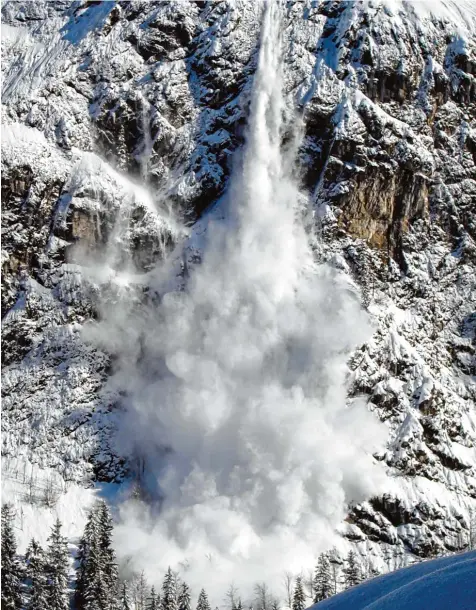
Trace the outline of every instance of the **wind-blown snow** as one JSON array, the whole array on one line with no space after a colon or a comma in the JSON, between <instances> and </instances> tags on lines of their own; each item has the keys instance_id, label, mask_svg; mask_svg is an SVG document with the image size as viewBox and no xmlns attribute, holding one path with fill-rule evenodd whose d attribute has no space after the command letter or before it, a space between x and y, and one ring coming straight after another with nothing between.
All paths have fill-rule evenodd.
<instances>
[{"instance_id":1,"label":"wind-blown snow","mask_svg":"<svg viewBox=\"0 0 476 610\"><path fill-rule=\"evenodd\" d=\"M370 325L351 287L336 272L315 266L309 238L302 224L307 200L297 187L293 171L295 154L300 138L299 120L286 125L280 68L280 7L271 2L265 11L258 71L255 78L247 143L242 162L224 202L224 220L211 220L206 236L202 263L192 270L184 291L163 294L159 307L153 303L104 309L104 323L89 326L86 336L119 356L118 370L110 384L125 393L126 416L117 444L145 462L143 484L152 500L152 507L133 501L123 506L115 540L120 551L153 575L169 566L188 566L186 578L196 588L213 565L214 579L207 586L214 598L232 581L246 593L258 577L277 586L285 569L297 571L314 563L316 552L330 544L347 505L376 493L385 476L370 454L386 434L364 405L346 406L346 359L351 349L369 337ZM295 132L284 151L280 142L285 129Z\"/></svg>"}]
</instances>

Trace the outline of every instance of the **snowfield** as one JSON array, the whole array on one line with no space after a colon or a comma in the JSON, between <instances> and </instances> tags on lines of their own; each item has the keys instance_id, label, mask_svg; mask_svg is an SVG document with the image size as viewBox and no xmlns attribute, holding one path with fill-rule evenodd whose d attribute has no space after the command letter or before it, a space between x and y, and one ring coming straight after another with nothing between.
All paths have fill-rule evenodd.
<instances>
[{"instance_id":1,"label":"snowfield","mask_svg":"<svg viewBox=\"0 0 476 610\"><path fill-rule=\"evenodd\" d=\"M311 607L317 610L474 610L476 606L476 552L471 552L425 562L373 579Z\"/></svg>"}]
</instances>

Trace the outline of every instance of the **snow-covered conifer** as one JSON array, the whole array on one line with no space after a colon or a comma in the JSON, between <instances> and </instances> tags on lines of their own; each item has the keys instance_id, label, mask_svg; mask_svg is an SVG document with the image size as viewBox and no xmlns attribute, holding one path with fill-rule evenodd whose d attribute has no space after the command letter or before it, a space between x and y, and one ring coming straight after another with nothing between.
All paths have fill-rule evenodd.
<instances>
[{"instance_id":1,"label":"snow-covered conifer","mask_svg":"<svg viewBox=\"0 0 476 610\"><path fill-rule=\"evenodd\" d=\"M44 551L38 542L34 539L32 539L27 549L25 557L26 563L26 575L28 587L29 597L27 605L27 610L44 610L47 606L47 585L46 562Z\"/></svg>"},{"instance_id":2,"label":"snow-covered conifer","mask_svg":"<svg viewBox=\"0 0 476 610\"><path fill-rule=\"evenodd\" d=\"M61 532L61 522L57 519L48 538L49 544L47 552L47 590L48 610L69 610L68 589L68 552L67 541Z\"/></svg>"},{"instance_id":3,"label":"snow-covered conifer","mask_svg":"<svg viewBox=\"0 0 476 610\"><path fill-rule=\"evenodd\" d=\"M306 605L304 592L303 588L302 577L298 576L296 579L296 583L295 585L292 606L292 610L304 610Z\"/></svg>"},{"instance_id":4,"label":"snow-covered conifer","mask_svg":"<svg viewBox=\"0 0 476 610\"><path fill-rule=\"evenodd\" d=\"M178 610L191 610L191 598L190 589L186 582L181 582L179 589L178 596L177 604L178 606Z\"/></svg>"},{"instance_id":5,"label":"snow-covered conifer","mask_svg":"<svg viewBox=\"0 0 476 610\"><path fill-rule=\"evenodd\" d=\"M122 584L119 597L119 610L132 610L127 583L125 580Z\"/></svg>"},{"instance_id":6,"label":"snow-covered conifer","mask_svg":"<svg viewBox=\"0 0 476 610\"><path fill-rule=\"evenodd\" d=\"M101 553L97 539L93 539L90 544L85 574L84 603L83 610L107 610L114 608L108 587L107 578L102 568Z\"/></svg>"},{"instance_id":7,"label":"snow-covered conifer","mask_svg":"<svg viewBox=\"0 0 476 610\"><path fill-rule=\"evenodd\" d=\"M112 544L113 521L109 509L106 503L103 501L97 506L98 542L101 570L106 588L109 606L112 608L117 597L118 573L115 553Z\"/></svg>"},{"instance_id":8,"label":"snow-covered conifer","mask_svg":"<svg viewBox=\"0 0 476 610\"><path fill-rule=\"evenodd\" d=\"M21 606L21 588L20 571L17 556L17 552L16 541L13 529L13 510L11 504L3 504L1 511L1 575L2 579L1 590L1 608L7 610L18 610Z\"/></svg>"},{"instance_id":9,"label":"snow-covered conifer","mask_svg":"<svg viewBox=\"0 0 476 610\"><path fill-rule=\"evenodd\" d=\"M177 610L177 601L176 578L170 567L169 567L167 572L165 576L162 588L161 603L161 610Z\"/></svg>"},{"instance_id":10,"label":"snow-covered conifer","mask_svg":"<svg viewBox=\"0 0 476 610\"><path fill-rule=\"evenodd\" d=\"M211 610L210 603L209 605L208 597L204 589L202 589L199 595L196 610Z\"/></svg>"},{"instance_id":11,"label":"snow-covered conifer","mask_svg":"<svg viewBox=\"0 0 476 610\"><path fill-rule=\"evenodd\" d=\"M91 511L82 537L80 541L77 559L78 563L75 599L76 610L93 610L97 607L106 610L114 610L117 606L117 567L114 551L112 547L112 533L113 527L111 515L105 502L99 502Z\"/></svg>"},{"instance_id":12,"label":"snow-covered conifer","mask_svg":"<svg viewBox=\"0 0 476 610\"><path fill-rule=\"evenodd\" d=\"M313 582L314 603L324 600L332 596L333 592L331 569L329 559L325 553L321 553L318 559Z\"/></svg>"},{"instance_id":13,"label":"snow-covered conifer","mask_svg":"<svg viewBox=\"0 0 476 610\"><path fill-rule=\"evenodd\" d=\"M362 579L360 573L359 567L356 560L355 554L351 549L347 557L345 566L343 571L344 575L344 579L345 587L348 588L356 585L360 583Z\"/></svg>"},{"instance_id":14,"label":"snow-covered conifer","mask_svg":"<svg viewBox=\"0 0 476 610\"><path fill-rule=\"evenodd\" d=\"M90 513L82 536L80 540L77 556L77 569L76 586L74 600L75 606L78 610L82 610L85 605L86 574L88 570L88 565L90 548L93 540L97 540L98 535L97 512L93 509Z\"/></svg>"},{"instance_id":15,"label":"snow-covered conifer","mask_svg":"<svg viewBox=\"0 0 476 610\"><path fill-rule=\"evenodd\" d=\"M155 590L155 586L152 586L150 592L146 605L146 610L159 610L160 606L160 596L158 596Z\"/></svg>"}]
</instances>

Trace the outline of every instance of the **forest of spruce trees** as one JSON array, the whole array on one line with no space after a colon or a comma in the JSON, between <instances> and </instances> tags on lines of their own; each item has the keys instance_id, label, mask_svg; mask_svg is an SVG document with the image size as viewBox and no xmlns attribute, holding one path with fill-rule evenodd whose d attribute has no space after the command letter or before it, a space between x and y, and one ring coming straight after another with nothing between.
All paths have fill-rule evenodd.
<instances>
[{"instance_id":1,"label":"forest of spruce trees","mask_svg":"<svg viewBox=\"0 0 476 610\"><path fill-rule=\"evenodd\" d=\"M129 610L192 610L192 592L186 582L169 567L160 587L147 583L143 572L127 579L120 576L115 553L112 545L113 521L107 504L100 500L90 512L76 555L74 578L70 573L70 555L66 538L62 534L62 524L58 519L50 532L47 548L42 548L36 539L31 540L24 556L18 556L13 524L14 518L12 505L3 504L1 526L2 531L1 550L2 580L1 610ZM303 610L312 604L327 599L341 590L357 585L364 579L376 576L377 572L369 570L364 574L352 550L343 561L335 551L320 554L315 568L308 573L295 576L287 572L283 578L285 594L283 599L274 596L265 583L255 584L253 600L243 601L234 585L230 586L223 599L228 610L277 610L281 607L293 610ZM202 588L197 597L196 610L211 610L206 590Z\"/></svg>"}]
</instances>

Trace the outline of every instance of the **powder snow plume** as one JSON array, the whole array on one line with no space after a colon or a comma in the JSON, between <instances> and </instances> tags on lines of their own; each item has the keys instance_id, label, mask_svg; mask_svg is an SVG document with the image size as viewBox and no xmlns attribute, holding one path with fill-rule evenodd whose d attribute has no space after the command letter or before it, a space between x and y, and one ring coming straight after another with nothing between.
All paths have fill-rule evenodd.
<instances>
[{"instance_id":1,"label":"powder snow plume","mask_svg":"<svg viewBox=\"0 0 476 610\"><path fill-rule=\"evenodd\" d=\"M117 441L123 450L142 458L148 501L129 500L122 505L116 539L118 549L139 570L144 569L152 583L170 566L179 570L197 594L203 585L217 604L232 581L245 598L256 581L266 581L278 593L284 569L296 572L313 567L318 552L332 545L335 530L349 503L361 501L378 491L384 476L370 454L386 435L363 405L346 406L346 361L351 350L369 337L370 325L352 290L334 270L316 265L303 220L308 200L299 190L293 171L299 140L298 119L290 145L282 146L283 134L292 131L282 94L280 42L280 4L270 3L264 6L259 62L254 84L246 146L225 200L225 219L209 222L202 263L193 267L183 291L163 292L159 302L139 302L105 312L105 321L88 332L119 355L113 384L123 390L126 413Z\"/></svg>"}]
</instances>

